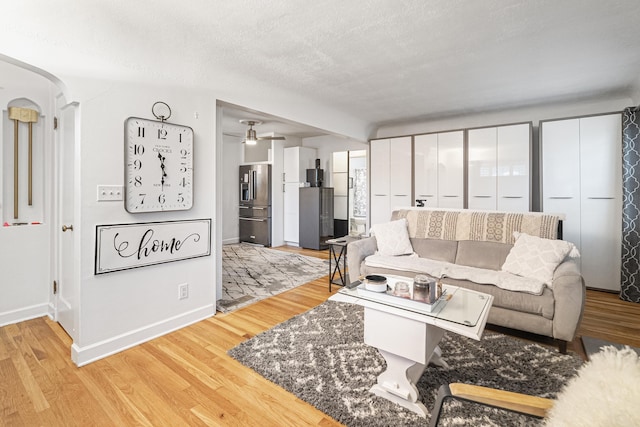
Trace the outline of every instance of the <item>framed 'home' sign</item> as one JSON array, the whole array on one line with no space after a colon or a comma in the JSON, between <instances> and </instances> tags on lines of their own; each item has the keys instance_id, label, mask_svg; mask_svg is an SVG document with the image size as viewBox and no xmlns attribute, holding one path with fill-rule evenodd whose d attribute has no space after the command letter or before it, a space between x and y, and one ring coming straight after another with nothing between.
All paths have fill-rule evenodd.
<instances>
[{"instance_id":1,"label":"framed 'home' sign","mask_svg":"<svg viewBox=\"0 0 640 427\"><path fill-rule=\"evenodd\" d=\"M187 259L211 255L211 219L198 219L194 220L173 221L109 225L96 225L95 274L100 274Z\"/></svg>"}]
</instances>

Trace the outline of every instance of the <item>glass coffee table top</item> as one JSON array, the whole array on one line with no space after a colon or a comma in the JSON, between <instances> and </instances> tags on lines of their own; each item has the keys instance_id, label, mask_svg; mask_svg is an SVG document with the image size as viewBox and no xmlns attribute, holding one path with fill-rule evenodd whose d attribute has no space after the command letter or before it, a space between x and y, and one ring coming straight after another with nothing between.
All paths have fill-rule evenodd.
<instances>
[{"instance_id":1,"label":"glass coffee table top","mask_svg":"<svg viewBox=\"0 0 640 427\"><path fill-rule=\"evenodd\" d=\"M413 284L412 278L386 275L388 287L387 292L375 292L367 290L363 283L353 288L344 287L337 293L392 307L471 327L476 326L481 319L483 314L493 300L490 295L446 284L442 284L443 296L433 304L426 303L393 295L390 290L394 288L396 282L400 281L407 282L411 288Z\"/></svg>"}]
</instances>

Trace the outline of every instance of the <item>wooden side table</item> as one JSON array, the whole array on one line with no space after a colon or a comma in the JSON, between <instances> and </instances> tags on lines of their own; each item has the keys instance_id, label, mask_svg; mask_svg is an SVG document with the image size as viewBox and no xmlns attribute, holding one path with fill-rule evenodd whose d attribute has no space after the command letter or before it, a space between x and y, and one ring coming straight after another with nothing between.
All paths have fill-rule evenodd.
<instances>
[{"instance_id":1,"label":"wooden side table","mask_svg":"<svg viewBox=\"0 0 640 427\"><path fill-rule=\"evenodd\" d=\"M328 240L326 242L329 246L329 251L330 255L329 259L330 263L329 291L331 291L331 285L334 284L342 286L349 283L346 265L347 257L347 245L353 241L359 240L359 237L349 236L342 237Z\"/></svg>"}]
</instances>

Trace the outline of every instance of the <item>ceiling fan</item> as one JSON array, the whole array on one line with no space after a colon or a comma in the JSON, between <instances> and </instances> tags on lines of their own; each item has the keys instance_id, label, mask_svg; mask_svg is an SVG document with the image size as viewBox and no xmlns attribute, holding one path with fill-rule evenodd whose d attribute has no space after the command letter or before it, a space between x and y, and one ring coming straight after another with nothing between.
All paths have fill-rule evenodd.
<instances>
[{"instance_id":1,"label":"ceiling fan","mask_svg":"<svg viewBox=\"0 0 640 427\"><path fill-rule=\"evenodd\" d=\"M287 139L283 136L277 136L257 137L256 132L253 128L254 126L262 124L262 121L256 120L252 120L242 119L238 121L249 126L250 127L246 130L245 139L243 142L249 145L256 145L258 140L284 140Z\"/></svg>"}]
</instances>

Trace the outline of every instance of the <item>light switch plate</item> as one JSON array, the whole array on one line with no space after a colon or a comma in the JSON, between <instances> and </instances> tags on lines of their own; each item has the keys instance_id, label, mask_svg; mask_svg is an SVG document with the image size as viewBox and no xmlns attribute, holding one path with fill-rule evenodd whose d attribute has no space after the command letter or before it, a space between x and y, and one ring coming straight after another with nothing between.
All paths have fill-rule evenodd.
<instances>
[{"instance_id":1,"label":"light switch plate","mask_svg":"<svg viewBox=\"0 0 640 427\"><path fill-rule=\"evenodd\" d=\"M123 189L122 185L97 185L97 201L119 201L123 200Z\"/></svg>"}]
</instances>

